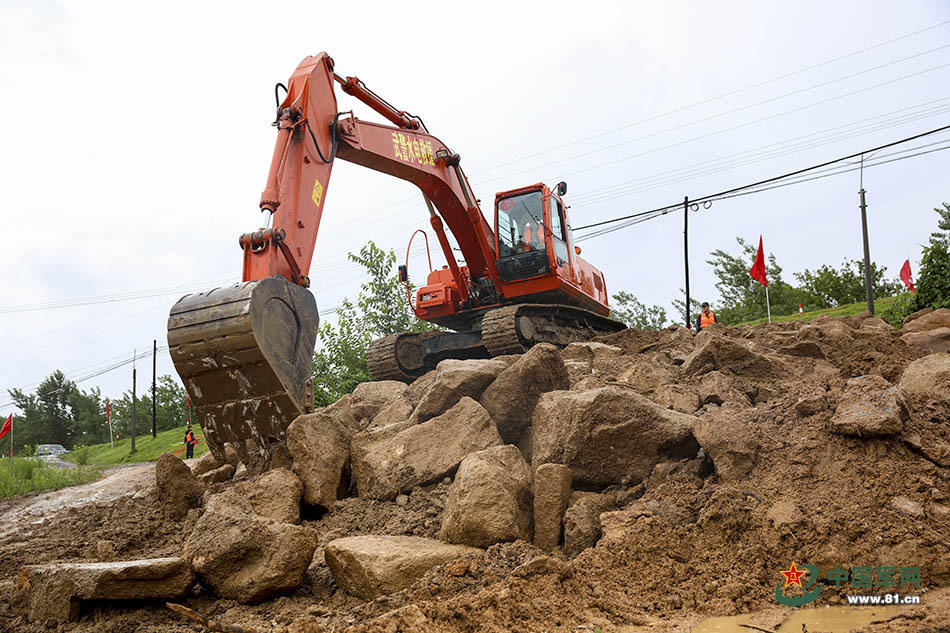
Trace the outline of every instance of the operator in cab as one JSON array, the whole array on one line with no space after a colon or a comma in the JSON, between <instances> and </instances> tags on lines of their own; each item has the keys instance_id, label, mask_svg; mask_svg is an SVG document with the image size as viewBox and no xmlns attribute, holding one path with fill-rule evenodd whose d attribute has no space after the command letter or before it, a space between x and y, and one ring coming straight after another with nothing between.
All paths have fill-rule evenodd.
<instances>
[{"instance_id":1,"label":"operator in cab","mask_svg":"<svg viewBox=\"0 0 950 633\"><path fill-rule=\"evenodd\" d=\"M714 323L718 322L715 314L710 309L708 302L704 302L700 305L702 309L696 320L696 331L699 332L705 329Z\"/></svg>"}]
</instances>

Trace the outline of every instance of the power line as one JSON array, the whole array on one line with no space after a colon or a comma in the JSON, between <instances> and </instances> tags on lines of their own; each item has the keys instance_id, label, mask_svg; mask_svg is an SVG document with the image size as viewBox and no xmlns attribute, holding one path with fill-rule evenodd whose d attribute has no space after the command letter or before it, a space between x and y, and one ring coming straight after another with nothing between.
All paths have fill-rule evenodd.
<instances>
[{"instance_id":1,"label":"power line","mask_svg":"<svg viewBox=\"0 0 950 633\"><path fill-rule=\"evenodd\" d=\"M864 123L889 115L920 107L920 105L854 122L758 147L721 158L661 172L599 189L587 195L574 197L571 207L585 207L645 191L762 162L776 157L819 147L878 131L890 129L950 112L950 103L924 111L900 116L890 120L869 124ZM950 97L946 97L922 105L948 101ZM820 139L814 138L829 132L837 132ZM844 132L838 132L844 128L854 128Z\"/></svg>"},{"instance_id":2,"label":"power line","mask_svg":"<svg viewBox=\"0 0 950 633\"><path fill-rule=\"evenodd\" d=\"M860 71L829 80L753 103L744 105L733 109L643 135L549 162L527 169L507 174L483 181L483 183L505 178L511 175L544 168L557 164L616 148L625 145L707 122L782 99L836 83L875 71L925 55L949 48L950 43L936 48ZM842 98L857 93L850 93L836 98ZM889 83L885 83L870 87L872 88ZM903 78L917 76L913 74Z\"/></svg>"},{"instance_id":3,"label":"power line","mask_svg":"<svg viewBox=\"0 0 950 633\"><path fill-rule=\"evenodd\" d=\"M917 30L814 64L789 72L737 89L659 114L613 128L541 151L525 155L504 163L499 163L473 174L482 173L503 167L579 144L585 141L597 138L646 123L720 100L824 66L923 33L950 24L950 19L942 22Z\"/></svg>"},{"instance_id":4,"label":"power line","mask_svg":"<svg viewBox=\"0 0 950 633\"><path fill-rule=\"evenodd\" d=\"M733 194L790 178L862 156L867 154L939 133L950 129L950 124L888 143L808 167L796 170L779 175L690 200L692 204L699 204L725 198ZM656 208L650 210L627 215L582 226L575 229L579 231L603 226L627 220L637 220L647 217L656 217L670 211L682 207L682 201ZM592 237L596 234L588 234L579 239ZM596 232L598 236L604 233Z\"/></svg>"}]
</instances>

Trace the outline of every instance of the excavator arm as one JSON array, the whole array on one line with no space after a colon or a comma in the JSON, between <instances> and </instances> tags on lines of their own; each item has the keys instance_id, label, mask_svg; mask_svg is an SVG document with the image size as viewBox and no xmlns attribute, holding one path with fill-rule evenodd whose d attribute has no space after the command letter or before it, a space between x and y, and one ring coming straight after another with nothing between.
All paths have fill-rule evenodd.
<instances>
[{"instance_id":1,"label":"excavator arm","mask_svg":"<svg viewBox=\"0 0 950 633\"><path fill-rule=\"evenodd\" d=\"M457 157L443 142L426 131L421 120L393 107L354 77L343 78L333 72L333 61L324 53L304 59L290 80L286 96L278 108L277 120L278 136L266 186L259 206L273 215L273 228L243 235L240 242L244 250L244 281L252 281L278 275L306 287L334 157L411 182L419 188L430 211L430 217L461 296L468 296L468 278L497 280L492 229L482 215ZM344 92L360 100L392 122L393 126L363 121L352 115L338 113L333 84L337 81ZM446 223L458 243L469 271L466 276L459 270L448 243L441 219Z\"/></svg>"},{"instance_id":2,"label":"excavator arm","mask_svg":"<svg viewBox=\"0 0 950 633\"><path fill-rule=\"evenodd\" d=\"M303 60L290 79L276 116L277 140L260 206L269 216L268 226L239 237L243 255L243 284L184 297L172 307L167 328L171 357L194 403L211 451L224 459L225 443L231 443L250 470L267 469L283 442L290 421L313 408L312 358L319 319L308 277L335 157L412 182L420 189L430 212L430 220L451 271L450 287L458 301L471 306L487 296L493 302L499 282L492 229L484 218L459 163L459 156L426 131L421 120L393 107L354 77L342 78L333 72L333 60L324 53ZM338 113L334 83L385 117L392 125L364 122L352 115ZM456 239L467 265L458 265L443 226L443 218Z\"/></svg>"}]
</instances>

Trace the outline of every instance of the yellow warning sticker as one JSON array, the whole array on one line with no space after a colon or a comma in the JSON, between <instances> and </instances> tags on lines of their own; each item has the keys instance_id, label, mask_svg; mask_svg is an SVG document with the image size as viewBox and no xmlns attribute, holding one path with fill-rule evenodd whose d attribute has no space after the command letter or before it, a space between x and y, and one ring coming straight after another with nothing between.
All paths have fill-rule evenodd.
<instances>
[{"instance_id":1,"label":"yellow warning sticker","mask_svg":"<svg viewBox=\"0 0 950 633\"><path fill-rule=\"evenodd\" d=\"M315 205L319 208L320 204L322 200L323 190L323 186L318 179L315 179L314 186L313 184L312 198Z\"/></svg>"}]
</instances>

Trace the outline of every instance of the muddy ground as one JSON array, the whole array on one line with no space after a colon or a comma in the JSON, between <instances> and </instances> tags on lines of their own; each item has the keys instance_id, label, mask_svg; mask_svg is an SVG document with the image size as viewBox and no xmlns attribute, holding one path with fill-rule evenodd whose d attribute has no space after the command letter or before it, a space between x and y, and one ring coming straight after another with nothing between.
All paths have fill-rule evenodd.
<instances>
[{"instance_id":1,"label":"muddy ground","mask_svg":"<svg viewBox=\"0 0 950 633\"><path fill-rule=\"evenodd\" d=\"M515 569L543 552L523 541L493 545L482 554L432 569L408 589L368 602L339 591L323 558L323 545L338 537L365 534L437 536L450 481L418 488L399 502L353 498L340 500L326 513L305 510L302 524L317 530L321 542L303 584L291 594L254 606L216 598L199 586L185 602L190 608L223 622L266 631L311 632L349 629L367 631L687 631L708 617L751 613L749 623L774 632L795 609L778 605L774 593L790 563L818 565L822 578L833 567L872 566L920 567L922 585L898 590L921 595L922 604L884 613L861 631L950 631L950 402L938 396L908 396L908 415L900 432L873 437L831 431L849 378L871 373L897 385L906 367L928 351L902 343L899 333L853 318L802 334L803 324L775 324L749 328L717 328L716 336L753 343L765 361L723 371L732 387L693 413L707 427L700 443L718 448L714 467L660 464L645 481L609 487L618 502L602 520L601 541L570 560L568 573L511 574ZM96 542L111 540L119 560L179 555L200 513L196 508L180 523L164 519L147 465L119 471L101 482L0 505L0 631L43 631L44 625L29 623L11 602L16 574L23 565L59 560L96 560ZM698 342L686 331L641 332L630 330L600 339L624 352L573 389L616 383L623 370L644 359L668 372L677 386L702 392L703 372L686 372L681 364ZM190 631L198 629L157 604L88 604L80 621L58 626L62 631ZM850 589L823 581L823 595L813 606L841 605ZM802 400L814 396L824 403L802 414Z\"/></svg>"}]
</instances>

